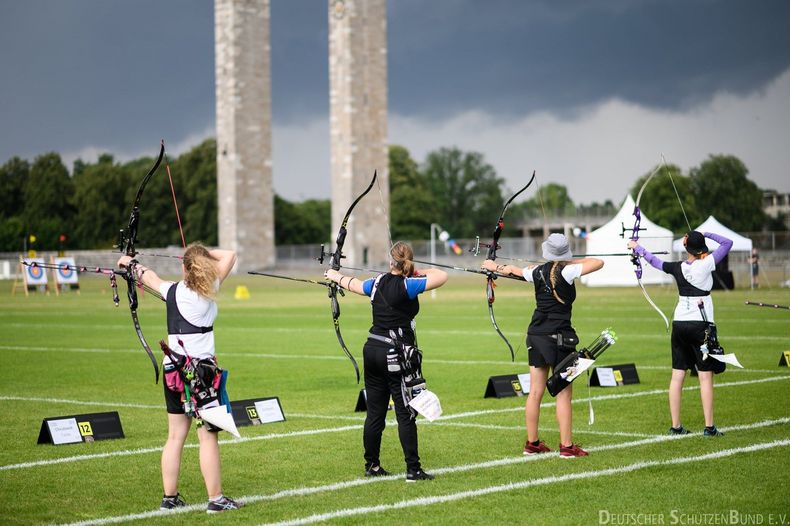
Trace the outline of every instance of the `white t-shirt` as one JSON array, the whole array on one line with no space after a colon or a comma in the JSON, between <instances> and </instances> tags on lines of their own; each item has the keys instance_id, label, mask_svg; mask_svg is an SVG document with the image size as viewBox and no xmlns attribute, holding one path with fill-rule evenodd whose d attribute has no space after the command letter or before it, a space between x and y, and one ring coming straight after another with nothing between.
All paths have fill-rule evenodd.
<instances>
[{"instance_id":1,"label":"white t-shirt","mask_svg":"<svg viewBox=\"0 0 790 526\"><path fill-rule=\"evenodd\" d=\"M574 280L582 276L581 275L583 266L582 264L569 264L562 269L561 274L568 284L572 284ZM532 265L534 266L523 267L522 272L524 277L527 282L533 282L533 271L538 265Z\"/></svg>"},{"instance_id":2,"label":"white t-shirt","mask_svg":"<svg viewBox=\"0 0 790 526\"><path fill-rule=\"evenodd\" d=\"M707 291L711 291L713 284L713 278L712 273L715 269L716 264L713 257L706 257L702 259L696 259L692 262L684 261L680 266L683 276L690 284L699 289ZM673 319L675 321L703 321L698 306L699 300L703 301L706 316L709 322L714 322L714 313L712 297L708 295L706 296L679 296L678 302L675 308Z\"/></svg>"},{"instance_id":3,"label":"white t-shirt","mask_svg":"<svg viewBox=\"0 0 790 526\"><path fill-rule=\"evenodd\" d=\"M160 294L165 298L171 286L177 286L175 295L177 308L182 316L190 323L199 327L207 327L213 325L218 313L216 301L204 298L190 289L182 282L175 283L165 282L160 285ZM173 335L168 335L168 345L175 352L182 354L186 351L189 356L199 359L210 358L215 355L214 331L205 333ZM178 343L179 337L184 344L184 348ZM169 363L169 359L165 356L164 363Z\"/></svg>"}]
</instances>

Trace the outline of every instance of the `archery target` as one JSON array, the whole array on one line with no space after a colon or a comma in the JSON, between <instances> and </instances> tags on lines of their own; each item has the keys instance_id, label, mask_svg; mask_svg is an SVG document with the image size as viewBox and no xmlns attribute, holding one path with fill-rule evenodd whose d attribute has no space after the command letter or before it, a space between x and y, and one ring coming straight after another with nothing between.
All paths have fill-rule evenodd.
<instances>
[{"instance_id":1,"label":"archery target","mask_svg":"<svg viewBox=\"0 0 790 526\"><path fill-rule=\"evenodd\" d=\"M41 265L45 264L43 258L28 258L23 261L29 265L24 265L25 271L25 280L28 285L46 285L48 282L45 269L39 266L28 266L34 263Z\"/></svg>"},{"instance_id":2,"label":"archery target","mask_svg":"<svg viewBox=\"0 0 790 526\"><path fill-rule=\"evenodd\" d=\"M54 259L54 262L58 267L55 273L56 279L58 284L78 284L78 273L75 268L75 263L73 257L59 257Z\"/></svg>"}]
</instances>

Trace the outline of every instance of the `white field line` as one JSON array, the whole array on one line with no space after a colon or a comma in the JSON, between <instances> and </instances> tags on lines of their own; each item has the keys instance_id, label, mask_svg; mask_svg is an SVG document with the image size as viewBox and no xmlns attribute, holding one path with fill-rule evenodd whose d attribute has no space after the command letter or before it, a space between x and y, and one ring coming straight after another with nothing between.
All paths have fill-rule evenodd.
<instances>
[{"instance_id":1,"label":"white field line","mask_svg":"<svg viewBox=\"0 0 790 526\"><path fill-rule=\"evenodd\" d=\"M83 455L0 466L0 471L33 467L111 457L160 452L162 447L154 447L97 454ZM238 439L220 440L221 444L273 439L316 434L324 432L341 432L354 429L360 429L363 425L359 425L299 431L251 437L245 437ZM484 410L442 415L437 421L443 421L476 416L522 411L523 407L513 407L504 409ZM606 395L590 398L594 400L609 400L667 393L665 389ZM737 386L741 385L788 379L790 376L715 384L716 388ZM541 404L541 408L557 405L553 402ZM0 399L11 400L22 398L4 396ZM685 387L684 390L697 390L698 386ZM572 402L577 403L585 402L589 399L579 399ZM187 444L188 448L198 447L198 444ZM24 398L24 400L35 400L37 399ZM108 405L106 404L96 403L96 405ZM93 403L83 402L87 405ZM307 415L301 414L306 419ZM432 425L436 425L435 421Z\"/></svg>"},{"instance_id":2,"label":"white field line","mask_svg":"<svg viewBox=\"0 0 790 526\"><path fill-rule=\"evenodd\" d=\"M420 422L427 425L434 426L484 429L510 431L525 431L524 425L516 426L509 426L489 424L462 423L460 422L436 422ZM642 438L660 436L655 434L638 433L618 432L595 431L583 429L573 429L573 435L582 434L615 437L637 437ZM554 428L545 428L541 427L541 431L552 432L559 432L559 430Z\"/></svg>"},{"instance_id":3,"label":"white field line","mask_svg":"<svg viewBox=\"0 0 790 526\"><path fill-rule=\"evenodd\" d=\"M655 390L638 391L634 392L595 396L587 398L574 398L571 403L578 404L585 403L589 401L594 401L611 400L655 395L667 393L667 389L653 389ZM463 418L491 414L505 413L524 410L523 406L509 408L472 411L441 416L438 420L445 420ZM790 380L790 375L783 375L771 377L751 380L743 380L739 381L714 383L714 388L732 387L736 386L786 380ZM699 385L695 386L687 386L682 389L685 391L690 391L699 390ZM556 405L556 402L543 402L540 407L552 407Z\"/></svg>"},{"instance_id":4,"label":"white field line","mask_svg":"<svg viewBox=\"0 0 790 526\"><path fill-rule=\"evenodd\" d=\"M539 478L442 495L405 500L389 504L350 508L267 524L264 526L294 526L326 521L338 518L423 506L446 503L479 496L577 480L589 479L612 475L619 475L653 467L667 466L718 459L745 453L751 453L768 449L790 445L790 439L758 443L738 448L732 448L697 456L681 457L657 461L642 461L618 467Z\"/></svg>"},{"instance_id":5,"label":"white field line","mask_svg":"<svg viewBox=\"0 0 790 526\"><path fill-rule=\"evenodd\" d=\"M347 481L317 486L310 486L285 490L267 495L250 495L239 498L247 504L262 501L270 501L290 497L312 495L356 487L374 483L382 483L392 481L403 482L403 473L393 476L360 478ZM542 461L559 457L555 451L549 454L526 456L520 455L484 462L432 469L431 473L438 474L456 473L528 462ZM155 510L139 513L120 516L100 518L70 523L62 526L99 526L173 514L205 510L205 503L166 511ZM643 445L676 440L683 440L701 436L700 433L686 435L665 435L629 442L586 448L590 452L637 447ZM790 418L775 419L746 424L719 428L729 432L754 429L790 423ZM330 517L317 520L326 520Z\"/></svg>"},{"instance_id":6,"label":"white field line","mask_svg":"<svg viewBox=\"0 0 790 526\"><path fill-rule=\"evenodd\" d=\"M161 405L132 404L117 402L87 401L37 397L27 397L4 395L0 395L0 400L15 401L29 401L112 407L126 407L148 409L161 409ZM612 400L662 394L666 393L667 389L655 389L628 393L619 393L574 399L572 403L583 403L590 401ZM500 409L490 409L457 413L441 416L438 420L448 420L483 415L523 411L523 405ZM790 379L790 374L759 379L714 383L715 388L731 387L743 385L785 380ZM342 415L337 416L327 415L314 415L302 413L293 413L286 416L322 419L360 421L365 417ZM540 407L554 407L556 402L543 402ZM685 386L684 391L698 390L700 386Z\"/></svg>"},{"instance_id":7,"label":"white field line","mask_svg":"<svg viewBox=\"0 0 790 526\"><path fill-rule=\"evenodd\" d=\"M91 348L66 348L35 346L0 345L0 350L11 350L31 352L54 352L61 353L65 352L86 353L121 353L136 354L140 351L127 349ZM252 353L222 352L223 356L238 358L264 358L277 359L346 361L347 357L334 355L318 355L312 354L304 355L273 353ZM509 366L523 369L528 373L528 365L523 363L515 364L511 361L501 360L459 360L428 358L428 364L456 365L470 365L474 366L485 365ZM756 373L783 374L782 370L757 369L729 367L728 371L743 373ZM638 365L638 368L650 370L664 370L671 373L671 366L655 365ZM786 374L790 375L790 369Z\"/></svg>"},{"instance_id":8,"label":"white field line","mask_svg":"<svg viewBox=\"0 0 790 526\"><path fill-rule=\"evenodd\" d=\"M40 397L26 397L18 396L0 395L0 401L28 401L33 402L56 403L91 406L100 406L112 408L119 407L124 407L142 409L163 409L164 405L137 404L120 402L102 401L84 401L69 399L64 399Z\"/></svg>"}]
</instances>

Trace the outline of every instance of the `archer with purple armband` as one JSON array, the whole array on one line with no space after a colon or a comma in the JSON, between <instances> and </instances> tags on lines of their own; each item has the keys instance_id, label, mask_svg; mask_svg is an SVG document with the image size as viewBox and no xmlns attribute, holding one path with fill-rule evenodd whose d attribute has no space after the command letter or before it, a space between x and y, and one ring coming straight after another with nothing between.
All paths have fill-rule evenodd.
<instances>
[{"instance_id":1,"label":"archer with purple armband","mask_svg":"<svg viewBox=\"0 0 790 526\"><path fill-rule=\"evenodd\" d=\"M687 370L695 368L698 374L705 426L704 436L722 436L714 424L713 405L713 374L724 371L724 364L715 360L706 360L701 350L709 323L714 323L713 301L710 294L713 284L713 273L717 264L728 254L733 244L731 239L709 232L690 231L683 239L688 256L685 261L664 262L634 241L628 241L628 248L633 250L653 267L673 276L678 288L679 298L673 316L671 341L672 355L672 374L669 390L669 401L671 420L670 434L689 434L688 430L681 424L680 415L682 390ZM706 238L720 244L711 254L706 244ZM704 309L707 321L703 319L700 308Z\"/></svg>"}]
</instances>

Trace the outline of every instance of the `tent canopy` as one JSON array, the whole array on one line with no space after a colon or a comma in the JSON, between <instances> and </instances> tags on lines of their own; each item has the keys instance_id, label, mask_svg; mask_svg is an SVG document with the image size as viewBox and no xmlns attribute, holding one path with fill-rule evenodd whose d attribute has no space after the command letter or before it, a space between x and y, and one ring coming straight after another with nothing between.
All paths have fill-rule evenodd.
<instances>
[{"instance_id":1,"label":"tent canopy","mask_svg":"<svg viewBox=\"0 0 790 526\"><path fill-rule=\"evenodd\" d=\"M753 245L752 240L740 235L723 225L711 215L702 223L695 230L702 233L709 232L721 235L733 241L732 251L744 251L751 252ZM683 238L679 238L674 241L672 245L673 252L686 252L683 243ZM707 239L706 244L711 252L720 245L713 240Z\"/></svg>"},{"instance_id":2,"label":"tent canopy","mask_svg":"<svg viewBox=\"0 0 790 526\"><path fill-rule=\"evenodd\" d=\"M635 202L629 194L614 218L604 225L588 234L586 251L591 254L628 252L626 245L634 220L633 213ZM581 282L589 286L630 286L638 283L629 257L621 256L601 257L605 263L602 269L582 277ZM652 222L642 213L641 227L639 243L651 252L670 251L672 247L672 232ZM643 261L643 284L664 284L673 282L672 277L654 268ZM624 227L628 227L626 235L622 236ZM666 255L662 259L669 259Z\"/></svg>"}]
</instances>

